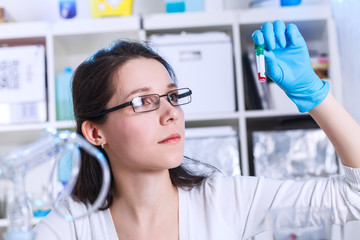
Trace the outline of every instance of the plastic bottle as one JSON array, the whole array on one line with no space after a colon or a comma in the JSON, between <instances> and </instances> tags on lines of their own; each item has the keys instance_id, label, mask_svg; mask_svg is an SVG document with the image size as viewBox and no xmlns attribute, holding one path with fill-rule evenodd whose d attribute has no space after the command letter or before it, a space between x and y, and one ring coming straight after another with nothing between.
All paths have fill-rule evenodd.
<instances>
[{"instance_id":1,"label":"plastic bottle","mask_svg":"<svg viewBox=\"0 0 360 240\"><path fill-rule=\"evenodd\" d=\"M169 13L181 12L185 12L185 1L183 0L165 0L165 4L166 12Z\"/></svg>"},{"instance_id":2,"label":"plastic bottle","mask_svg":"<svg viewBox=\"0 0 360 240\"><path fill-rule=\"evenodd\" d=\"M71 176L72 167L73 167L72 157L72 153L70 152L68 153L67 153L59 160L58 167L58 181L62 183L62 184L64 187L69 180Z\"/></svg>"},{"instance_id":3,"label":"plastic bottle","mask_svg":"<svg viewBox=\"0 0 360 240\"><path fill-rule=\"evenodd\" d=\"M69 67L65 67L64 72L61 73L57 75L55 87L56 87L56 119L59 120L73 120L74 118L73 108L72 95L72 78L73 72L71 68Z\"/></svg>"},{"instance_id":4,"label":"plastic bottle","mask_svg":"<svg viewBox=\"0 0 360 240\"><path fill-rule=\"evenodd\" d=\"M204 0L185 0L185 11L187 12L191 12L204 11Z\"/></svg>"},{"instance_id":5,"label":"plastic bottle","mask_svg":"<svg viewBox=\"0 0 360 240\"><path fill-rule=\"evenodd\" d=\"M76 1L74 0L59 0L59 3L60 15L62 18L69 19L75 17L77 12L76 9Z\"/></svg>"},{"instance_id":6,"label":"plastic bottle","mask_svg":"<svg viewBox=\"0 0 360 240\"><path fill-rule=\"evenodd\" d=\"M281 6L293 6L301 4L301 0L281 0Z\"/></svg>"}]
</instances>

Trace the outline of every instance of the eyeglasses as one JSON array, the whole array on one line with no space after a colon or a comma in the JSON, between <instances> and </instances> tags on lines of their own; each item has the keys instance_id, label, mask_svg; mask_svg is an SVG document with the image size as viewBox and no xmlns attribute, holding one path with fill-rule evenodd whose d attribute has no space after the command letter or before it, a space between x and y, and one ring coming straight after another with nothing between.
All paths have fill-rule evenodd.
<instances>
[{"instance_id":1,"label":"eyeglasses","mask_svg":"<svg viewBox=\"0 0 360 240\"><path fill-rule=\"evenodd\" d=\"M187 104L191 102L191 98L192 92L189 88L181 88L170 91L166 94L162 95L156 94L152 94L136 97L131 100L133 101L126 102L114 107L103 111L91 117L96 118L117 110L130 106L132 106L134 113L140 113L153 111L158 109L160 105L160 97L167 97L168 102L173 106L178 106Z\"/></svg>"}]
</instances>

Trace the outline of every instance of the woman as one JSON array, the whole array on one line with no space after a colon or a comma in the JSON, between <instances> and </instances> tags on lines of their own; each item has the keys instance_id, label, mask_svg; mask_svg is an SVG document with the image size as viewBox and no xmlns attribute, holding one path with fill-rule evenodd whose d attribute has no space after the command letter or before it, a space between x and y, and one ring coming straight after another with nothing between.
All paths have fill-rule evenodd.
<instances>
[{"instance_id":1,"label":"woman","mask_svg":"<svg viewBox=\"0 0 360 240\"><path fill-rule=\"evenodd\" d=\"M112 170L112 185L103 209L92 215L74 222L67 222L53 212L36 226L37 239L225 239L246 239L265 230L264 218L267 210L288 207L324 207L333 209L333 222L340 224L360 218L360 127L336 101L329 91L329 84L319 79L312 69L305 42L295 25L291 24L286 27L282 21L266 23L252 35L256 44L265 44L267 75L282 88L302 112L308 111L331 140L344 166L345 177L341 176L304 182L281 181L245 176L227 177L217 174L208 177L191 174L182 167L184 140L184 116L180 105L190 103L191 90L186 89L176 90L175 77L170 66L147 46L132 42L120 42L110 49L101 50L78 67L74 76L73 85L74 108L77 124L77 132L85 137L92 144L99 147L107 157ZM96 164L89 156L83 157L81 173L74 189L73 196L63 203L62 210L75 215L86 210L86 204L93 202L99 189L100 176Z\"/></svg>"}]
</instances>

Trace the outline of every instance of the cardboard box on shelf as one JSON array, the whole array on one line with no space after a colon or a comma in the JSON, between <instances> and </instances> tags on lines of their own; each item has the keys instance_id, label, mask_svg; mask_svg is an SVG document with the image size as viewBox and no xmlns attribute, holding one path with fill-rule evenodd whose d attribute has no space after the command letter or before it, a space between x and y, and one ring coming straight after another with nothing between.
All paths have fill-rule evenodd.
<instances>
[{"instance_id":1,"label":"cardboard box on shelf","mask_svg":"<svg viewBox=\"0 0 360 240\"><path fill-rule=\"evenodd\" d=\"M150 36L150 40L161 56L165 58L173 68L177 77L179 87L189 87L193 93L191 103L183 106L185 113L217 113L232 112L236 111L234 72L233 63L232 44L230 38L226 33L220 32L207 32L205 33L188 33L174 34L154 35Z\"/></svg>"},{"instance_id":2,"label":"cardboard box on shelf","mask_svg":"<svg viewBox=\"0 0 360 240\"><path fill-rule=\"evenodd\" d=\"M6 47L0 48L0 124L26 123L39 122L43 122L47 120L46 99L46 85L45 54L44 45L30 45L28 46Z\"/></svg>"}]
</instances>

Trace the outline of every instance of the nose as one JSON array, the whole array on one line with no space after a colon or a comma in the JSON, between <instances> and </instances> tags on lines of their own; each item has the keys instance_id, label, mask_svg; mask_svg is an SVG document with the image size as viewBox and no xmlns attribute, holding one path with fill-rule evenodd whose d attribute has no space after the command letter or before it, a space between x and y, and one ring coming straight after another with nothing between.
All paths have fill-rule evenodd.
<instances>
[{"instance_id":1,"label":"nose","mask_svg":"<svg viewBox=\"0 0 360 240\"><path fill-rule=\"evenodd\" d=\"M177 106L173 106L168 100L166 97L164 98L160 98L160 106L158 110L160 113L160 123L163 125L165 125L169 123L170 122L178 120L179 116L179 115L182 110L181 108ZM161 101L162 99L162 103Z\"/></svg>"}]
</instances>

